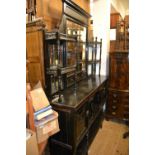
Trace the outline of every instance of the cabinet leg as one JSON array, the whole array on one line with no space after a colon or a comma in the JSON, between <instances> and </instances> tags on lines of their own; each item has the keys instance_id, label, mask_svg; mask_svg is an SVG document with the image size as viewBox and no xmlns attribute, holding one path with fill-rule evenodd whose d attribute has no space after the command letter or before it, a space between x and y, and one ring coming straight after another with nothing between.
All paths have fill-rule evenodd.
<instances>
[{"instance_id":1,"label":"cabinet leg","mask_svg":"<svg viewBox=\"0 0 155 155\"><path fill-rule=\"evenodd\" d=\"M123 138L125 139L125 138L129 137L129 132L127 132L123 134Z\"/></svg>"},{"instance_id":2,"label":"cabinet leg","mask_svg":"<svg viewBox=\"0 0 155 155\"><path fill-rule=\"evenodd\" d=\"M109 121L109 119L106 115L105 120L108 121Z\"/></svg>"}]
</instances>

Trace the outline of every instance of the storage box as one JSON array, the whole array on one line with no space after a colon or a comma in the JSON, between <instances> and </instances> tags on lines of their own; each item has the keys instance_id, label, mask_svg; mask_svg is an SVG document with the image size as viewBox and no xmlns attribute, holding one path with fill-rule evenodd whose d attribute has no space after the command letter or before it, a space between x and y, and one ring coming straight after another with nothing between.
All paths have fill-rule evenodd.
<instances>
[{"instance_id":1,"label":"storage box","mask_svg":"<svg viewBox=\"0 0 155 155\"><path fill-rule=\"evenodd\" d=\"M37 142L40 143L46 141L49 137L50 136L56 133L61 129L59 129L58 118L58 114L57 112L53 110L53 113L39 120L35 120L36 134L37 138ZM33 102L33 107L35 110L36 111L40 110L48 106L50 106L50 104L46 95L42 87L40 82L38 82L38 83L31 92L31 94ZM51 116L51 118L49 119L46 117Z\"/></svg>"},{"instance_id":2,"label":"storage box","mask_svg":"<svg viewBox=\"0 0 155 155\"><path fill-rule=\"evenodd\" d=\"M50 136L56 133L60 130L59 127L58 118L58 114L55 110L52 115L53 115L53 119L44 124L40 126L38 126L36 127L37 139L38 143L40 143L48 139L49 137Z\"/></svg>"},{"instance_id":3,"label":"storage box","mask_svg":"<svg viewBox=\"0 0 155 155\"><path fill-rule=\"evenodd\" d=\"M36 133L31 130L27 129L26 130L27 134L26 135L26 155L39 155L38 146L36 137Z\"/></svg>"}]
</instances>

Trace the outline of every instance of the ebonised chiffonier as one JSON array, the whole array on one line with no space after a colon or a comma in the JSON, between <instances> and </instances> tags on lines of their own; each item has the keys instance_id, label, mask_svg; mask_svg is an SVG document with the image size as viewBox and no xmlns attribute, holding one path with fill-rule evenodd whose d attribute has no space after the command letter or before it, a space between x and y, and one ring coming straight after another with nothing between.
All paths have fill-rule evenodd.
<instances>
[{"instance_id":1,"label":"ebonised chiffonier","mask_svg":"<svg viewBox=\"0 0 155 155\"><path fill-rule=\"evenodd\" d=\"M107 99L106 94L107 90L107 77L100 75L101 66L102 44L102 40L98 41L97 37L92 39L88 41L88 29L89 23L88 23L90 16L86 11L82 9L72 1L68 0L63 0L63 6L62 19L58 28L49 32L45 32L45 50L44 54L45 70L45 87L46 93L51 104L53 109L59 113L59 122L60 132L49 138L49 146L51 155L84 155L88 154L88 148L91 143L101 124L103 117L104 112L103 107Z\"/></svg>"},{"instance_id":2,"label":"ebonised chiffonier","mask_svg":"<svg viewBox=\"0 0 155 155\"><path fill-rule=\"evenodd\" d=\"M109 74L108 93L108 99L107 103L106 114L107 118L114 118L119 120L128 121L129 115L129 64L128 51L116 51L110 53L109 66Z\"/></svg>"}]
</instances>

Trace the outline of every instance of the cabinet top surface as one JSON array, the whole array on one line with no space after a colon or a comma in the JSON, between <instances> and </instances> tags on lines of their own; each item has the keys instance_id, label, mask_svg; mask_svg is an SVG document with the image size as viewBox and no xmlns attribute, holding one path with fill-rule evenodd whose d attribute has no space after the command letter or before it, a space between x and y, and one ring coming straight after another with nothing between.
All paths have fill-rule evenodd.
<instances>
[{"instance_id":1,"label":"cabinet top surface","mask_svg":"<svg viewBox=\"0 0 155 155\"><path fill-rule=\"evenodd\" d=\"M95 77L91 77L87 79L80 81L82 82L77 83L77 85L76 90L74 86L68 88L63 91L62 90L63 98L63 102L61 103L53 103L51 104L59 107L63 106L61 107L68 108L77 108L79 106L89 98L101 85L102 84L107 80L107 76L93 76Z\"/></svg>"}]
</instances>

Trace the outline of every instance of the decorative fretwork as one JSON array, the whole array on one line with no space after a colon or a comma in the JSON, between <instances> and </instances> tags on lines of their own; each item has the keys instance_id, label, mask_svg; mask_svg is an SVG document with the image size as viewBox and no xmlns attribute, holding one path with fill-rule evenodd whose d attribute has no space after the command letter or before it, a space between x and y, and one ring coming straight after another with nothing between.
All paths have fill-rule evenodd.
<instances>
[{"instance_id":1,"label":"decorative fretwork","mask_svg":"<svg viewBox=\"0 0 155 155\"><path fill-rule=\"evenodd\" d=\"M37 15L36 14L36 0L26 0L26 14L28 14L28 21L32 21L33 20L33 16Z\"/></svg>"}]
</instances>

